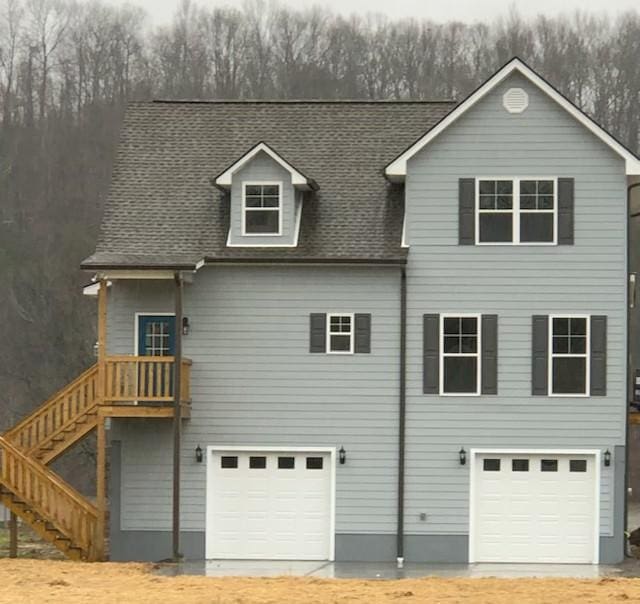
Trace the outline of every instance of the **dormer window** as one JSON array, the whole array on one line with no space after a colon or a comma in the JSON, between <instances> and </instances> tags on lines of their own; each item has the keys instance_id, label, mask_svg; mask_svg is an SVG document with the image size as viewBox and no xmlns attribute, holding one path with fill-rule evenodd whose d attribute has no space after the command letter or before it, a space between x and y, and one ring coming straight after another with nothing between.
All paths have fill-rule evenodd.
<instances>
[{"instance_id":1,"label":"dormer window","mask_svg":"<svg viewBox=\"0 0 640 604\"><path fill-rule=\"evenodd\" d=\"M277 236L281 234L281 200L282 184L273 182L251 183L245 182L243 193L243 235L272 235Z\"/></svg>"}]
</instances>

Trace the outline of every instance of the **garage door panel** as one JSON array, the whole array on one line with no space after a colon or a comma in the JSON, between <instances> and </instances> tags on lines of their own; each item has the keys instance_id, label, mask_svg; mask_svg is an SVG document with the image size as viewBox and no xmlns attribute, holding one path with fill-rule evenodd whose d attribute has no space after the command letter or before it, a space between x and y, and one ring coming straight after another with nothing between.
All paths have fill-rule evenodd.
<instances>
[{"instance_id":1,"label":"garage door panel","mask_svg":"<svg viewBox=\"0 0 640 604\"><path fill-rule=\"evenodd\" d=\"M475 487L472 523L472 558L478 562L557 562L590 563L594 561L596 536L595 517L597 506L595 464L594 457L547 453L525 454L491 454L477 454L473 467Z\"/></svg>"},{"instance_id":2,"label":"garage door panel","mask_svg":"<svg viewBox=\"0 0 640 604\"><path fill-rule=\"evenodd\" d=\"M237 460L237 466L223 468L222 458L230 453L213 452L208 487L209 497L207 516L207 558L294 559L323 560L330 558L331 502L331 459L328 453L251 452L233 453Z\"/></svg>"}]
</instances>

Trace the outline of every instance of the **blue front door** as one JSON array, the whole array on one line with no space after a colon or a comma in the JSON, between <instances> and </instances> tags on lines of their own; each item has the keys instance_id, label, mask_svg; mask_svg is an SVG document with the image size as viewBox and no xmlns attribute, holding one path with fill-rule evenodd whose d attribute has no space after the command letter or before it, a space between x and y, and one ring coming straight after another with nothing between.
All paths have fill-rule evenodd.
<instances>
[{"instance_id":1,"label":"blue front door","mask_svg":"<svg viewBox=\"0 0 640 604\"><path fill-rule=\"evenodd\" d=\"M175 355L175 317L159 315L141 315L138 319L138 355L150 357L166 357ZM161 397L165 398L173 395L173 363L168 367L166 362L160 361L152 361L139 365L138 373L138 396L140 401Z\"/></svg>"},{"instance_id":2,"label":"blue front door","mask_svg":"<svg viewBox=\"0 0 640 604\"><path fill-rule=\"evenodd\" d=\"M141 356L171 356L175 354L175 316L149 315L139 316L138 333L138 354Z\"/></svg>"}]
</instances>

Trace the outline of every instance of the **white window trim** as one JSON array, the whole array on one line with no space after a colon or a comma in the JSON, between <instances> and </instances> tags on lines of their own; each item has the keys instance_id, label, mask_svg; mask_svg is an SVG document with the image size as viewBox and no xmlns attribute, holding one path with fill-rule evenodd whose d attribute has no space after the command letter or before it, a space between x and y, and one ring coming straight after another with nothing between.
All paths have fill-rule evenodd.
<instances>
[{"instance_id":1,"label":"white window trim","mask_svg":"<svg viewBox=\"0 0 640 604\"><path fill-rule=\"evenodd\" d=\"M355 332L355 313L339 312L334 312L326 314L326 354L332 354L341 355L354 354ZM333 334L331 331L331 317L350 317L351 330L350 333L350 347L349 351L331 351L331 335L348 335L343 332Z\"/></svg>"},{"instance_id":2,"label":"white window trim","mask_svg":"<svg viewBox=\"0 0 640 604\"><path fill-rule=\"evenodd\" d=\"M591 316L587 314L555 314L549 316L548 323L548 396L552 397L575 398L586 398L590 396L590 372L591 340ZM586 320L586 354L553 354L553 318L574 318ZM585 378L585 393L553 393L553 359L557 357L580 357L586 359Z\"/></svg>"},{"instance_id":3,"label":"white window trim","mask_svg":"<svg viewBox=\"0 0 640 604\"><path fill-rule=\"evenodd\" d=\"M511 449L471 448L469 455L470 480L469 521L469 563L474 563L477 537L476 532L476 501L477 489L476 460L479 455L534 455L593 456L595 465L594 492L594 522L593 547L594 555L593 564L599 564L600 519L601 457L601 450L597 449Z\"/></svg>"},{"instance_id":4,"label":"white window trim","mask_svg":"<svg viewBox=\"0 0 640 604\"><path fill-rule=\"evenodd\" d=\"M482 315L478 313L441 313L439 320L439 392L440 396L452 396L456 397L475 396L480 396L481 392L481 381L482 357L481 353L482 347ZM463 353L449 354L445 355L444 350L444 320L447 318L477 318L477 353ZM444 392L444 360L445 356L466 357L477 357L476 391L461 393Z\"/></svg>"},{"instance_id":5,"label":"white window trim","mask_svg":"<svg viewBox=\"0 0 640 604\"><path fill-rule=\"evenodd\" d=\"M503 176L476 176L475 181L475 244L479 246L558 246L558 177L532 176L519 177ZM520 242L520 213L551 213L551 211L529 210L520 211L520 183L520 181L539 181L543 180L553 181L554 185L553 232L553 242ZM479 181L511 181L513 185L513 203L512 214L513 242L480 242L480 213L505 213L509 210L486 210L480 211L479 204Z\"/></svg>"},{"instance_id":6,"label":"white window trim","mask_svg":"<svg viewBox=\"0 0 640 604\"><path fill-rule=\"evenodd\" d=\"M277 237L282 236L283 226L283 181L242 181L242 237ZM246 207L246 190L248 186L279 186L279 195L278 208L255 208L255 210L270 211L278 211L278 233L246 233L246 212L253 210Z\"/></svg>"}]
</instances>

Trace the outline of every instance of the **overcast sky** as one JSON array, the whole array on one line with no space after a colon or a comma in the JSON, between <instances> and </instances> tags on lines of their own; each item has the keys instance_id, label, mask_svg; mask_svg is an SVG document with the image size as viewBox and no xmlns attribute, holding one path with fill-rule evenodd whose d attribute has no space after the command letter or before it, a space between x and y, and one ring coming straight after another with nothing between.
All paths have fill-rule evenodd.
<instances>
[{"instance_id":1,"label":"overcast sky","mask_svg":"<svg viewBox=\"0 0 640 604\"><path fill-rule=\"evenodd\" d=\"M520 0L516 1L506 0L321 0L279 0L279 4L295 7L309 7L315 5L321 5L343 14L376 12L386 14L392 17L411 17L428 18L435 21L459 20L466 21L485 20L508 12L510 6L514 5L522 16L534 15L542 13L550 16L579 9L614 15L623 11L640 7L640 0ZM128 3L144 7L151 16L154 23L162 23L168 21L175 11L179 0L106 0L112 4L120 5ZM242 6L243 0L195 0L195 3L207 6Z\"/></svg>"}]
</instances>

